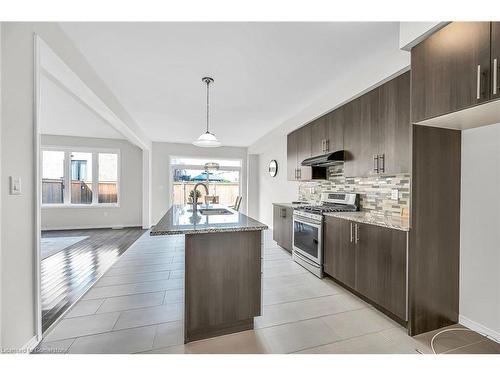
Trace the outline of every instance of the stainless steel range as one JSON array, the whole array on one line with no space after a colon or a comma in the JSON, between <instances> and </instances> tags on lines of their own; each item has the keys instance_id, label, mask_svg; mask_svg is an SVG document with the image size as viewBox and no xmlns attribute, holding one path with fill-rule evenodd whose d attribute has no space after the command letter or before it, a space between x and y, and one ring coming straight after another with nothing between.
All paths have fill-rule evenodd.
<instances>
[{"instance_id":1,"label":"stainless steel range","mask_svg":"<svg viewBox=\"0 0 500 375\"><path fill-rule=\"evenodd\" d=\"M317 205L302 206L295 209L293 216L293 260L311 272L318 277L323 277L323 271L322 267L323 257L323 213L336 212L357 211L359 199L358 194L352 193L338 193L330 192L321 194L321 203Z\"/></svg>"}]
</instances>

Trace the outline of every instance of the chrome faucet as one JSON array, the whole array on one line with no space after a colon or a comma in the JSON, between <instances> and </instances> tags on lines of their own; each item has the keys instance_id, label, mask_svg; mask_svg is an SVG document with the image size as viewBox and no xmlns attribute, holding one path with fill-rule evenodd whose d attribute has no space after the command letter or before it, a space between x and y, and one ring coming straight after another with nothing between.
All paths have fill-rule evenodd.
<instances>
[{"instance_id":1,"label":"chrome faucet","mask_svg":"<svg viewBox=\"0 0 500 375\"><path fill-rule=\"evenodd\" d=\"M205 188L206 194L206 195L210 195L209 194L208 186L205 184L200 182L200 183L195 184L194 188L193 189L193 212L194 214L197 210L198 199L197 194L197 190L198 186L202 186Z\"/></svg>"}]
</instances>

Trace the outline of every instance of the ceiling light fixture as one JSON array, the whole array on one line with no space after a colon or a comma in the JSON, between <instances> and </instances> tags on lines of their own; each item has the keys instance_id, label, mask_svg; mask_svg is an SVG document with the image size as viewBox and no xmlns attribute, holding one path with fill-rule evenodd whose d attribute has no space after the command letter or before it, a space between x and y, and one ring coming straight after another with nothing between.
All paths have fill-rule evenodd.
<instances>
[{"instance_id":1,"label":"ceiling light fixture","mask_svg":"<svg viewBox=\"0 0 500 375\"><path fill-rule=\"evenodd\" d=\"M222 144L219 142L214 134L209 132L209 85L215 81L209 77L205 77L201 80L206 83L207 87L207 103L206 132L201 135L197 140L193 142L193 145L200 147L218 147Z\"/></svg>"}]
</instances>

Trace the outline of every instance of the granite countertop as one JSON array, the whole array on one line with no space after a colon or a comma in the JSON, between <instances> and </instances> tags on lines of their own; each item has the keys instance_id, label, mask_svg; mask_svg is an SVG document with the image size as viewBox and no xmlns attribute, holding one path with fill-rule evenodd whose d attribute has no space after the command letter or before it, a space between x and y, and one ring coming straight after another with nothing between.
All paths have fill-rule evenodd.
<instances>
[{"instance_id":1,"label":"granite countertop","mask_svg":"<svg viewBox=\"0 0 500 375\"><path fill-rule=\"evenodd\" d=\"M344 219L362 223L371 224L398 230L405 231L409 231L409 219L401 217L387 216L376 214L366 211L359 211L355 212L339 212L325 213L326 216L330 216Z\"/></svg>"},{"instance_id":2,"label":"granite countertop","mask_svg":"<svg viewBox=\"0 0 500 375\"><path fill-rule=\"evenodd\" d=\"M311 203L303 202L298 203L292 202L289 202L285 203L273 203L273 205L281 206L286 207L295 208L306 205L307 205Z\"/></svg>"},{"instance_id":3,"label":"granite countertop","mask_svg":"<svg viewBox=\"0 0 500 375\"><path fill-rule=\"evenodd\" d=\"M241 213L222 205L211 205L199 204L197 213L193 216L192 205L173 205L156 225L151 230L150 235L154 236L163 235L190 234L220 232L251 231L268 229L268 226L253 219ZM201 215L199 210L208 208L227 209L232 214L210 215Z\"/></svg>"}]
</instances>

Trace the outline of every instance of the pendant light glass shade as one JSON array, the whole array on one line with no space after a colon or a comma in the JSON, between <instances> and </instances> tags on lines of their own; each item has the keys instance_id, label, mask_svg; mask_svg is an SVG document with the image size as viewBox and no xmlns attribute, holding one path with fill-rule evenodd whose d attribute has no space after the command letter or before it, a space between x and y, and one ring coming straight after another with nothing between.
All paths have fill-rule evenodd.
<instances>
[{"instance_id":1,"label":"pendant light glass shade","mask_svg":"<svg viewBox=\"0 0 500 375\"><path fill-rule=\"evenodd\" d=\"M216 137L213 133L209 132L209 85L215 81L209 77L205 77L201 80L206 83L207 87L207 99L206 103L207 107L206 124L206 132L201 135L197 140L193 142L193 145L200 147L217 147L221 146L221 142L218 141Z\"/></svg>"},{"instance_id":2,"label":"pendant light glass shade","mask_svg":"<svg viewBox=\"0 0 500 375\"><path fill-rule=\"evenodd\" d=\"M200 147L217 147L221 146L221 142L218 141L214 134L210 133L211 132L207 132L200 135L200 136L197 140L193 142L193 145Z\"/></svg>"}]
</instances>

